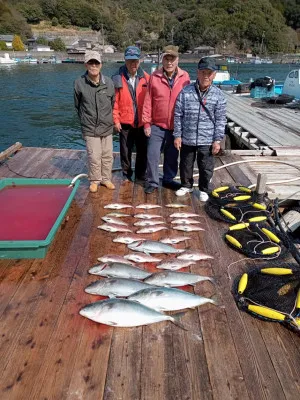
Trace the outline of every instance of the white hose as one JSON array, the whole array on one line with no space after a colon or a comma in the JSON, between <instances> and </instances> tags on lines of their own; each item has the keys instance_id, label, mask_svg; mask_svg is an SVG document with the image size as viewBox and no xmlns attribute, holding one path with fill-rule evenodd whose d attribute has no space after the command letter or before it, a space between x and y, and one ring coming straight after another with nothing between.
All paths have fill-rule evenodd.
<instances>
[{"instance_id":1,"label":"white hose","mask_svg":"<svg viewBox=\"0 0 300 400\"><path fill-rule=\"evenodd\" d=\"M74 177L69 186L70 187L74 186L76 181L81 178L86 178L89 176L86 174L81 174L77 175L76 177Z\"/></svg>"},{"instance_id":2,"label":"white hose","mask_svg":"<svg viewBox=\"0 0 300 400\"><path fill-rule=\"evenodd\" d=\"M300 171L300 167L297 166L283 161L273 160L267 159L269 160L258 159L253 160L243 160L234 162L217 167L213 170L216 171L229 166L245 163L257 162L261 162L278 163L288 165L297 169ZM266 182L266 185L273 185L283 183L287 183L292 182L298 180L300 180L300 177L296 177L298 178L294 178L286 180L270 182ZM248 186L248 188L251 188L256 186L256 184L251 184L253 185ZM193 174L193 177L198 177L199 173L197 174ZM179 179L181 178L177 176L173 179ZM198 184L194 184L195 187Z\"/></svg>"}]
</instances>

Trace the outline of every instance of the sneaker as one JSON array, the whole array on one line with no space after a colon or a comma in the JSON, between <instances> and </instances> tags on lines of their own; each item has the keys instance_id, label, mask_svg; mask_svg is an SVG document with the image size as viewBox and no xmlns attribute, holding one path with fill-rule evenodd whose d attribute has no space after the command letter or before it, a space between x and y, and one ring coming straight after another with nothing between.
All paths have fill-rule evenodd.
<instances>
[{"instance_id":1,"label":"sneaker","mask_svg":"<svg viewBox=\"0 0 300 400\"><path fill-rule=\"evenodd\" d=\"M108 189L113 190L115 189L115 185L110 181L103 181L105 182L101 182L101 185L106 187Z\"/></svg>"},{"instance_id":2,"label":"sneaker","mask_svg":"<svg viewBox=\"0 0 300 400\"><path fill-rule=\"evenodd\" d=\"M98 189L98 184L94 182L93 181L90 185L89 190L91 193L96 193Z\"/></svg>"},{"instance_id":3,"label":"sneaker","mask_svg":"<svg viewBox=\"0 0 300 400\"><path fill-rule=\"evenodd\" d=\"M176 196L183 196L189 193L193 192L193 188L181 187L180 189L175 192Z\"/></svg>"},{"instance_id":4,"label":"sneaker","mask_svg":"<svg viewBox=\"0 0 300 400\"><path fill-rule=\"evenodd\" d=\"M146 186L144 190L144 191L146 194L150 194L157 190L157 187L151 186Z\"/></svg>"},{"instance_id":5,"label":"sneaker","mask_svg":"<svg viewBox=\"0 0 300 400\"><path fill-rule=\"evenodd\" d=\"M207 193L206 192L200 191L199 196L199 200L203 202L206 202L207 201L209 197Z\"/></svg>"}]
</instances>

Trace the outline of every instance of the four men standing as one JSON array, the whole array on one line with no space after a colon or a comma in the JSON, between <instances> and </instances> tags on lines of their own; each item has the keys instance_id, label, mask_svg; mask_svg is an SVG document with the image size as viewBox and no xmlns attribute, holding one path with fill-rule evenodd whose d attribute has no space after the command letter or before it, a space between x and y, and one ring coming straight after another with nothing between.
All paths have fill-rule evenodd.
<instances>
[{"instance_id":1,"label":"four men standing","mask_svg":"<svg viewBox=\"0 0 300 400\"><path fill-rule=\"evenodd\" d=\"M140 68L140 48L133 46L127 47L124 55L125 63L111 79L101 75L101 59L99 53L92 51L86 52L85 58L86 74L75 81L74 91L75 105L80 119L83 135L86 141L89 167L90 191L96 192L99 183L110 189L114 189L111 179L112 161L112 127L120 134L120 153L123 176L123 180L131 180L133 172L131 162L133 146L136 145L135 182L145 185L145 193L150 194L159 187L159 163L162 150L164 154L162 186L175 190L178 197L193 191L193 168L196 157L199 170L199 179L200 201L206 201L214 166L214 155L220 151L220 142L224 135L226 120L226 101L221 90L211 84L217 72L213 58L203 58L198 62L197 81L191 84L188 73L178 67L178 47L170 45L164 48L162 59L162 67L150 76ZM181 186L173 180L177 174L179 149L181 154L180 167Z\"/></svg>"}]
</instances>

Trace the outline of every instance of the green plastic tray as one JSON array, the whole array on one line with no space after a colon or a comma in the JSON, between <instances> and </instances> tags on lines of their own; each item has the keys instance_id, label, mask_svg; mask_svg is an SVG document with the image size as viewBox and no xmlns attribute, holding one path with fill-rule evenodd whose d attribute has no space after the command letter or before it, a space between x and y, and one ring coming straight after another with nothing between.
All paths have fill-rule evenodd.
<instances>
[{"instance_id":1,"label":"green plastic tray","mask_svg":"<svg viewBox=\"0 0 300 400\"><path fill-rule=\"evenodd\" d=\"M31 240L25 241L0 241L0 259L21 259L44 258L51 243L70 206L81 181L78 179L75 183L73 188L66 202L45 240L41 240L35 241ZM67 186L71 184L71 179L46 179L24 178L5 178L0 180L0 191L7 186L41 186L45 185L60 186Z\"/></svg>"}]
</instances>

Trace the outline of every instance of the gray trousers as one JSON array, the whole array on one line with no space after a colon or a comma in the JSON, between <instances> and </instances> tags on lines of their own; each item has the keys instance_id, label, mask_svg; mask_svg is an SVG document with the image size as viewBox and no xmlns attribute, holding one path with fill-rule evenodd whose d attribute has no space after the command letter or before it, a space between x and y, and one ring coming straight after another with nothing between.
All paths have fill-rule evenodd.
<instances>
[{"instance_id":1,"label":"gray trousers","mask_svg":"<svg viewBox=\"0 0 300 400\"><path fill-rule=\"evenodd\" d=\"M92 182L99 183L107 181L111 181L113 161L113 144L112 135L109 135L105 137L91 137L87 136L85 137L86 145L88 160L88 168L89 180Z\"/></svg>"}]
</instances>

